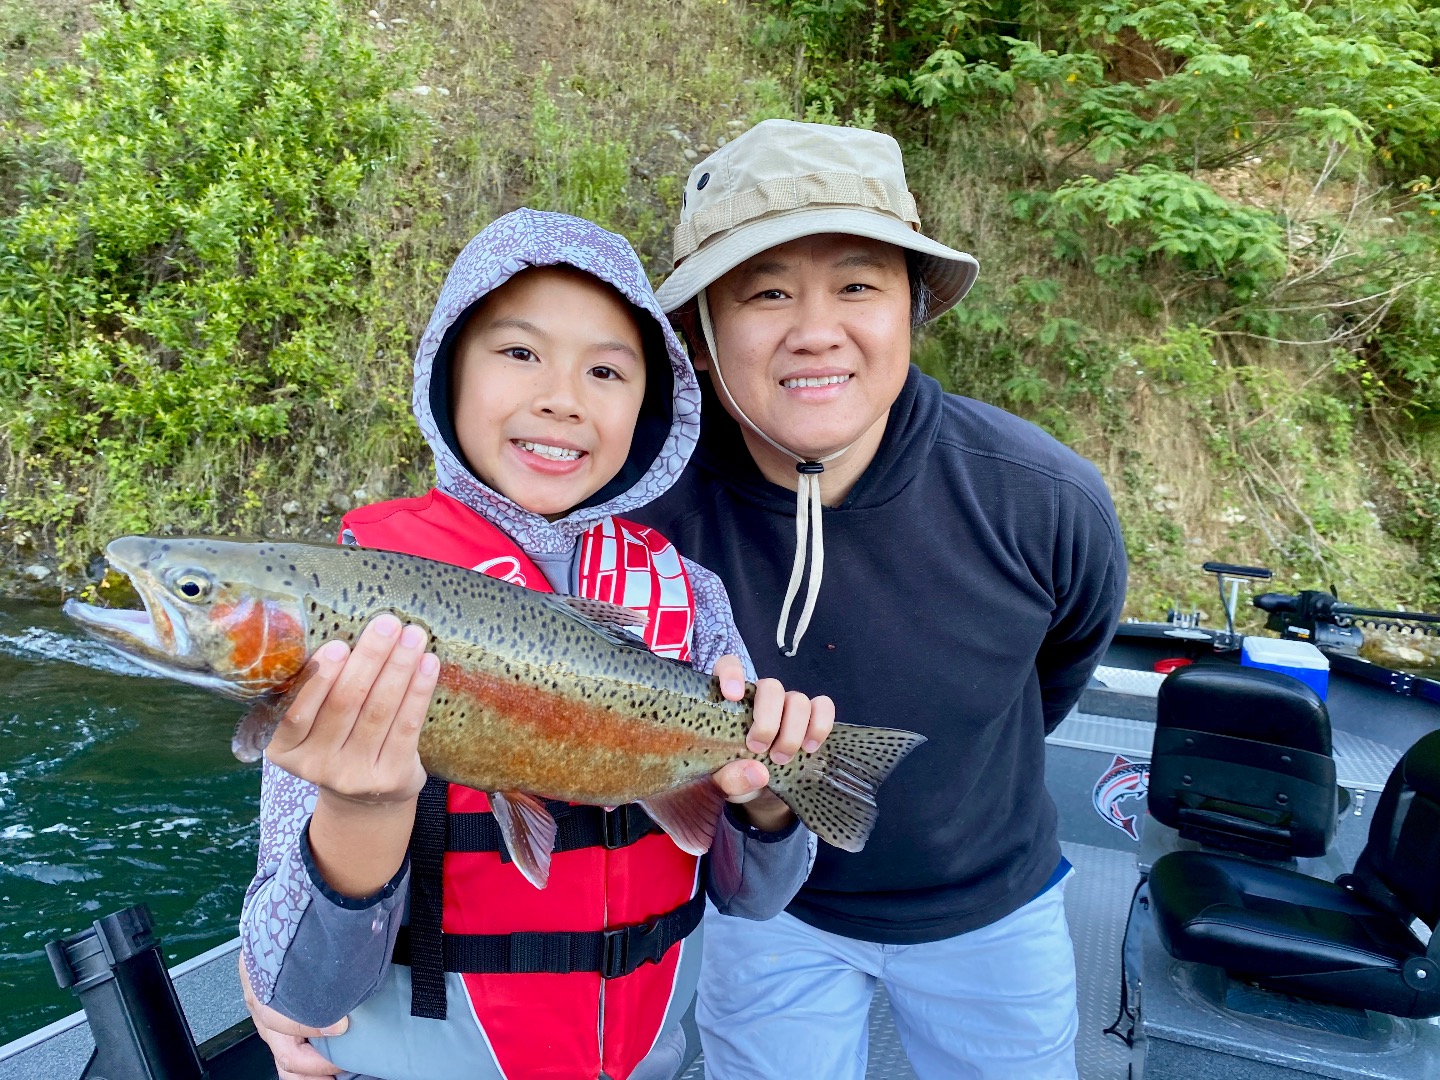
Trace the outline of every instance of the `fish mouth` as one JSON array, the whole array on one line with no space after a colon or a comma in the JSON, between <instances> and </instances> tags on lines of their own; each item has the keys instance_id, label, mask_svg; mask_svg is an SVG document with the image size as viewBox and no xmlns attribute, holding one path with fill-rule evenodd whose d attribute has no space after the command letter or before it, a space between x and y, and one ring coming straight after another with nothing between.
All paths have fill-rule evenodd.
<instances>
[{"instance_id":1,"label":"fish mouth","mask_svg":"<svg viewBox=\"0 0 1440 1080\"><path fill-rule=\"evenodd\" d=\"M146 567L145 553L138 537L125 537L110 543L104 554L109 565L128 579L144 606L141 610L100 607L69 598L64 604L61 612L87 634L149 671L232 697L253 697L212 672L203 658L195 652L183 609Z\"/></svg>"}]
</instances>

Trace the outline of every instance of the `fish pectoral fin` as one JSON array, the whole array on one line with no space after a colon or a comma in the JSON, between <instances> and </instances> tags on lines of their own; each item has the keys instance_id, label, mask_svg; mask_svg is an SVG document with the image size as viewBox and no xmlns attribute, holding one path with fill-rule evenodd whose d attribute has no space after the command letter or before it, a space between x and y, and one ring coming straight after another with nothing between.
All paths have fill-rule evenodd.
<instances>
[{"instance_id":1,"label":"fish pectoral fin","mask_svg":"<svg viewBox=\"0 0 1440 1080\"><path fill-rule=\"evenodd\" d=\"M314 660L306 663L298 675L287 684L281 692L268 695L257 700L240 720L232 737L232 754L242 762L251 763L260 759L289 707L303 687L319 670Z\"/></svg>"},{"instance_id":2,"label":"fish pectoral fin","mask_svg":"<svg viewBox=\"0 0 1440 1080\"><path fill-rule=\"evenodd\" d=\"M711 847L723 808L724 796L708 775L682 786L649 796L639 802L649 815L672 839L683 851L696 856L705 854Z\"/></svg>"},{"instance_id":3,"label":"fish pectoral fin","mask_svg":"<svg viewBox=\"0 0 1440 1080\"><path fill-rule=\"evenodd\" d=\"M539 890L547 886L552 853L557 831L556 821L540 799L523 791L487 793L492 810L511 858L524 877Z\"/></svg>"},{"instance_id":4,"label":"fish pectoral fin","mask_svg":"<svg viewBox=\"0 0 1440 1080\"><path fill-rule=\"evenodd\" d=\"M231 749L235 758L242 762L253 763L261 758L291 701L292 694L276 697L267 697L256 702L241 718L232 737Z\"/></svg>"}]
</instances>

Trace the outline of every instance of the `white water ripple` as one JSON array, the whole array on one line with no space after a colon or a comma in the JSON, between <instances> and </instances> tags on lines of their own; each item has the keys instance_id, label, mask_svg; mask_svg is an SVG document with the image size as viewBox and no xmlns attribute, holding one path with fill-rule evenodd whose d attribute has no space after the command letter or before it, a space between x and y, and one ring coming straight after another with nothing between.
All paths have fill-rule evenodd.
<instances>
[{"instance_id":1,"label":"white water ripple","mask_svg":"<svg viewBox=\"0 0 1440 1080\"><path fill-rule=\"evenodd\" d=\"M43 628L29 627L16 634L0 634L0 652L25 660L59 661L109 673L151 678L162 677L139 666L100 643Z\"/></svg>"}]
</instances>

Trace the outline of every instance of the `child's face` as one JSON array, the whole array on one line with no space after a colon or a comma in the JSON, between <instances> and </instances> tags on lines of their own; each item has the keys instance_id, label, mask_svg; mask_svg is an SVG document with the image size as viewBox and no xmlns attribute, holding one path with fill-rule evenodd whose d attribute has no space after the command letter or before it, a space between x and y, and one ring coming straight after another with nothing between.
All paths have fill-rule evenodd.
<instances>
[{"instance_id":1,"label":"child's face","mask_svg":"<svg viewBox=\"0 0 1440 1080\"><path fill-rule=\"evenodd\" d=\"M489 294L470 318L457 343L453 373L455 435L469 463L484 483L526 509L553 519L563 515L602 488L624 466L645 392L645 363L641 336L629 309L616 292L589 275L566 267L527 268Z\"/></svg>"}]
</instances>

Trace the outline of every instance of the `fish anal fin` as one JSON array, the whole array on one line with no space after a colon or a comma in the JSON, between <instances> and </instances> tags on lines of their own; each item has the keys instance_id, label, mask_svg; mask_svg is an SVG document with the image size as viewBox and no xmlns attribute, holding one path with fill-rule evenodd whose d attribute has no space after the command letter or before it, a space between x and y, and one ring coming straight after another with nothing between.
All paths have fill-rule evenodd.
<instances>
[{"instance_id":1,"label":"fish anal fin","mask_svg":"<svg viewBox=\"0 0 1440 1080\"><path fill-rule=\"evenodd\" d=\"M555 819L540 799L524 791L487 792L490 805L512 860L524 877L538 889L546 888L557 830Z\"/></svg>"},{"instance_id":2,"label":"fish anal fin","mask_svg":"<svg viewBox=\"0 0 1440 1080\"><path fill-rule=\"evenodd\" d=\"M708 852L713 841L723 807L724 796L708 775L690 783L649 796L639 801L648 814L680 848L690 854L699 856Z\"/></svg>"}]
</instances>

